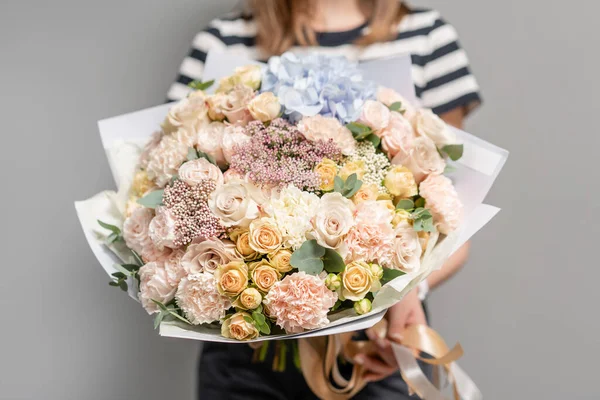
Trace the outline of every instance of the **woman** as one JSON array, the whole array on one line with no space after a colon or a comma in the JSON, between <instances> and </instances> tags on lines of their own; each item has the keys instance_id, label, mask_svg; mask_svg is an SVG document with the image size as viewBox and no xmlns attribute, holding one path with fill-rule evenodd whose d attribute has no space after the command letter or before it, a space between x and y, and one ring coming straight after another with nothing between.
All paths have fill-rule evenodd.
<instances>
[{"instance_id":1,"label":"woman","mask_svg":"<svg viewBox=\"0 0 600 400\"><path fill-rule=\"evenodd\" d=\"M212 21L208 28L195 37L192 50L182 63L179 77L168 92L168 100L177 100L186 96L190 90L187 86L192 80L201 79L207 51L231 51L254 59L265 60L270 56L288 51L340 54L359 61L410 53L413 65L412 71L417 95L425 107L429 107L449 124L460 127L466 115L481 102L477 83L471 74L465 52L460 48L454 28L443 20L436 11L410 8L397 0L256 0L249 3L249 12L232 15ZM315 399L289 356L285 372L273 372L270 362L252 363L252 351L248 346L205 343L199 367L199 396L203 399ZM454 274L466 260L468 249L467 245L452 256L444 267L387 312L388 326L387 338L378 338L368 331L366 335L378 345L379 357L358 356L354 362L364 365L369 372L367 378L371 383L354 398L361 399L409 399L408 391L398 372L388 339L399 340L406 325L427 322L421 302L430 288L434 288Z\"/></svg>"}]
</instances>

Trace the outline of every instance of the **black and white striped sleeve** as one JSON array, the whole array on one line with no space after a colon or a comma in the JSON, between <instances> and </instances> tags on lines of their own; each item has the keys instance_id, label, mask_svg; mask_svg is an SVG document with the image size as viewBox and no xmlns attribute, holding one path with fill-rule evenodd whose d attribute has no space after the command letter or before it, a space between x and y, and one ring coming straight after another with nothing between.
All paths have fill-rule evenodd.
<instances>
[{"instance_id":1,"label":"black and white striped sleeve","mask_svg":"<svg viewBox=\"0 0 600 400\"><path fill-rule=\"evenodd\" d=\"M467 114L481 103L478 83L470 70L469 61L465 52L459 44L457 32L453 26L447 23L442 18L437 18L428 36L430 54L425 57L426 60L423 73L424 79L424 87L418 89L424 106L430 108L437 114L442 114L462 106Z\"/></svg>"}]
</instances>

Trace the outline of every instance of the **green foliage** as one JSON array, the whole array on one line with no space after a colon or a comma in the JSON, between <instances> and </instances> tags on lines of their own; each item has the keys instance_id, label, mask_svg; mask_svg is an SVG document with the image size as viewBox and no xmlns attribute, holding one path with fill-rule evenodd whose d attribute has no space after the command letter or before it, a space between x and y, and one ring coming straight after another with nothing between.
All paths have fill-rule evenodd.
<instances>
[{"instance_id":1,"label":"green foliage","mask_svg":"<svg viewBox=\"0 0 600 400\"><path fill-rule=\"evenodd\" d=\"M299 270L311 275L317 275L324 269L324 265L322 258L325 254L325 248L319 245L316 240L308 240L303 243L301 247L292 254L290 261L291 265Z\"/></svg>"},{"instance_id":2,"label":"green foliage","mask_svg":"<svg viewBox=\"0 0 600 400\"><path fill-rule=\"evenodd\" d=\"M100 226L112 232L107 236L106 241L109 245L117 241L119 241L123 240L122 236L121 231L118 227L104 222L100 220L97 220Z\"/></svg>"},{"instance_id":3,"label":"green foliage","mask_svg":"<svg viewBox=\"0 0 600 400\"><path fill-rule=\"evenodd\" d=\"M151 299L159 308L160 310L154 320L154 329L157 329L162 321L166 318L170 318L179 320L183 322L191 325L191 323L178 312L181 311L172 304L168 305L168 306L156 300Z\"/></svg>"},{"instance_id":4,"label":"green foliage","mask_svg":"<svg viewBox=\"0 0 600 400\"><path fill-rule=\"evenodd\" d=\"M415 208L424 208L425 206L425 199L421 197L420 197L416 200L415 201Z\"/></svg>"},{"instance_id":5,"label":"green foliage","mask_svg":"<svg viewBox=\"0 0 600 400\"><path fill-rule=\"evenodd\" d=\"M429 210L422 208L418 208L413 211L412 215L413 219L413 229L417 232L421 231L430 232L435 232L435 227L433 223L433 218Z\"/></svg>"},{"instance_id":6,"label":"green foliage","mask_svg":"<svg viewBox=\"0 0 600 400\"><path fill-rule=\"evenodd\" d=\"M156 190L137 200L138 203L146 207L151 208L155 208L161 205L162 205L162 200L164 192L164 190Z\"/></svg>"},{"instance_id":7,"label":"green foliage","mask_svg":"<svg viewBox=\"0 0 600 400\"><path fill-rule=\"evenodd\" d=\"M209 88L213 85L215 81L213 80L208 81L204 82L198 80L194 80L187 85L194 90L198 90L203 91Z\"/></svg>"},{"instance_id":8,"label":"green foliage","mask_svg":"<svg viewBox=\"0 0 600 400\"><path fill-rule=\"evenodd\" d=\"M362 186L363 182L356 177L358 176L354 173L349 176L345 182L343 180L341 177L337 176L334 178L334 191L340 193L347 198L351 198Z\"/></svg>"},{"instance_id":9,"label":"green foliage","mask_svg":"<svg viewBox=\"0 0 600 400\"><path fill-rule=\"evenodd\" d=\"M400 111L402 107L402 104L399 100L398 102L395 102L388 106L391 112L392 111L400 112Z\"/></svg>"},{"instance_id":10,"label":"green foliage","mask_svg":"<svg viewBox=\"0 0 600 400\"><path fill-rule=\"evenodd\" d=\"M396 269L386 268L384 266L383 271L383 276L380 280L381 284L383 285L400 276L405 275L405 272Z\"/></svg>"},{"instance_id":11,"label":"green foliage","mask_svg":"<svg viewBox=\"0 0 600 400\"><path fill-rule=\"evenodd\" d=\"M204 158L212 164L217 166L215 159L210 155L201 151L199 151L192 147L188 148L187 160L190 161L195 160L200 158Z\"/></svg>"},{"instance_id":12,"label":"green foliage","mask_svg":"<svg viewBox=\"0 0 600 400\"><path fill-rule=\"evenodd\" d=\"M256 326L260 333L267 335L271 333L270 325L269 322L262 313L263 312L254 311L252 314L252 318L254 322L255 326Z\"/></svg>"},{"instance_id":13,"label":"green foliage","mask_svg":"<svg viewBox=\"0 0 600 400\"><path fill-rule=\"evenodd\" d=\"M447 145L443 147L442 147L441 151L447 155L452 161L456 161L460 159L463 155L464 147L462 144L450 144L452 145Z\"/></svg>"},{"instance_id":14,"label":"green foliage","mask_svg":"<svg viewBox=\"0 0 600 400\"><path fill-rule=\"evenodd\" d=\"M191 161L199 158L198 155L198 153L195 148L191 147L188 148L187 159L189 161Z\"/></svg>"},{"instance_id":15,"label":"green foliage","mask_svg":"<svg viewBox=\"0 0 600 400\"><path fill-rule=\"evenodd\" d=\"M376 135L372 133L365 138L365 140L370 141L376 149L379 148L379 147L381 143L381 139Z\"/></svg>"},{"instance_id":16,"label":"green foliage","mask_svg":"<svg viewBox=\"0 0 600 400\"><path fill-rule=\"evenodd\" d=\"M325 270L330 273L338 273L343 271L345 267L345 263L343 259L339 253L333 249L325 248L325 253L322 259L324 266Z\"/></svg>"},{"instance_id":17,"label":"green foliage","mask_svg":"<svg viewBox=\"0 0 600 400\"><path fill-rule=\"evenodd\" d=\"M409 211L414 209L415 205L415 203L410 199L401 199L396 206L396 209L401 209Z\"/></svg>"},{"instance_id":18,"label":"green foliage","mask_svg":"<svg viewBox=\"0 0 600 400\"><path fill-rule=\"evenodd\" d=\"M373 130L369 127L363 124L355 122L350 123L345 126L351 131L355 140L362 140L366 139L369 135L373 133Z\"/></svg>"}]
</instances>

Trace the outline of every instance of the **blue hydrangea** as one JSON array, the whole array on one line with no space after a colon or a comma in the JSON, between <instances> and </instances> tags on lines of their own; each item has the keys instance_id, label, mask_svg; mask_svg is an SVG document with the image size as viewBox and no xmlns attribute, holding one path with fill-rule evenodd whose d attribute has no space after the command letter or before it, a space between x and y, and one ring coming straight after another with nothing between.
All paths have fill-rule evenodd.
<instances>
[{"instance_id":1,"label":"blue hydrangea","mask_svg":"<svg viewBox=\"0 0 600 400\"><path fill-rule=\"evenodd\" d=\"M320 54L313 54L301 56L289 52L277 57L272 57L264 71L261 87L261 91L271 91L277 96L282 104L286 117L293 121L297 121L304 115L311 116L319 114L324 116L335 117L343 123L347 123L356 120L360 115L361 108L366 100L375 98L377 86L373 81L362 80L362 75L356 64L341 56L328 56Z\"/></svg>"}]
</instances>

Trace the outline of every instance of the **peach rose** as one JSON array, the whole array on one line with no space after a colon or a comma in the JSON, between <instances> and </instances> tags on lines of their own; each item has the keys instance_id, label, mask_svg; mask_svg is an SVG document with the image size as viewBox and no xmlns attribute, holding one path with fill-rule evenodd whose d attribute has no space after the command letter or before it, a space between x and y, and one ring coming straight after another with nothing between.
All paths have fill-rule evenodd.
<instances>
[{"instance_id":1,"label":"peach rose","mask_svg":"<svg viewBox=\"0 0 600 400\"><path fill-rule=\"evenodd\" d=\"M277 118L281 110L281 105L277 97L271 92L264 92L253 98L248 105L248 110L254 119L263 122L267 122Z\"/></svg>"},{"instance_id":2,"label":"peach rose","mask_svg":"<svg viewBox=\"0 0 600 400\"><path fill-rule=\"evenodd\" d=\"M393 196L405 198L412 197L418 194L418 189L412 172L407 168L401 165L395 165L390 168L385 176L384 185Z\"/></svg>"},{"instance_id":3,"label":"peach rose","mask_svg":"<svg viewBox=\"0 0 600 400\"><path fill-rule=\"evenodd\" d=\"M390 113L389 108L385 105L378 101L371 100L367 100L364 104L362 110L361 115L358 122L368 126L375 131L381 130L387 127L389 123Z\"/></svg>"},{"instance_id":4,"label":"peach rose","mask_svg":"<svg viewBox=\"0 0 600 400\"><path fill-rule=\"evenodd\" d=\"M412 148L415 137L415 134L411 123L400 114L395 112L391 114L389 125L384 129L375 133L381 138L381 144L383 149L391 160L399 151L408 152Z\"/></svg>"},{"instance_id":5,"label":"peach rose","mask_svg":"<svg viewBox=\"0 0 600 400\"><path fill-rule=\"evenodd\" d=\"M243 259L247 261L252 261L261 256L260 254L250 247L249 240L249 233L248 229L240 228L232 231L229 235L231 239L235 242L236 249Z\"/></svg>"},{"instance_id":6,"label":"peach rose","mask_svg":"<svg viewBox=\"0 0 600 400\"><path fill-rule=\"evenodd\" d=\"M253 310L257 308L262 302L263 297L261 293L255 288L246 288L235 301L234 304L235 307L245 310Z\"/></svg>"},{"instance_id":7,"label":"peach rose","mask_svg":"<svg viewBox=\"0 0 600 400\"><path fill-rule=\"evenodd\" d=\"M280 279L280 273L276 269L271 266L267 265L261 265L254 268L251 274L252 280L259 290L263 292L268 292L273 285Z\"/></svg>"},{"instance_id":8,"label":"peach rose","mask_svg":"<svg viewBox=\"0 0 600 400\"><path fill-rule=\"evenodd\" d=\"M184 163L178 170L179 178L189 185L192 186L196 186L204 180L212 180L219 186L223 184L224 182L223 174L219 168L204 158L201 158L193 160Z\"/></svg>"},{"instance_id":9,"label":"peach rose","mask_svg":"<svg viewBox=\"0 0 600 400\"><path fill-rule=\"evenodd\" d=\"M352 201L356 204L366 201L372 201L376 200L379 196L379 189L377 185L373 184L363 184L360 189L356 192L352 198Z\"/></svg>"},{"instance_id":10,"label":"peach rose","mask_svg":"<svg viewBox=\"0 0 600 400\"><path fill-rule=\"evenodd\" d=\"M204 93L200 91L196 91L191 94L188 97L181 100L171 107L165 120L162 125L163 131L167 134L173 133L182 127L190 128L194 131L207 122L207 114L208 108L206 104L206 99Z\"/></svg>"},{"instance_id":11,"label":"peach rose","mask_svg":"<svg viewBox=\"0 0 600 400\"><path fill-rule=\"evenodd\" d=\"M335 118L329 117L324 117L319 115L308 117L303 117L301 121L297 124L297 129L304 135L307 140L315 142L320 140L325 141L332 140L340 149L344 155L352 155L356 147L356 142L351 132Z\"/></svg>"},{"instance_id":12,"label":"peach rose","mask_svg":"<svg viewBox=\"0 0 600 400\"><path fill-rule=\"evenodd\" d=\"M226 167L226 161L223 152L222 145L222 141L226 127L224 123L215 121L202 127L197 133L197 143L196 147L201 151L211 156L220 167ZM187 149L186 151L186 158L187 156Z\"/></svg>"},{"instance_id":13,"label":"peach rose","mask_svg":"<svg viewBox=\"0 0 600 400\"><path fill-rule=\"evenodd\" d=\"M248 285L248 266L242 261L233 261L219 266L214 274L216 280L219 293L232 297L239 295Z\"/></svg>"},{"instance_id":14,"label":"peach rose","mask_svg":"<svg viewBox=\"0 0 600 400\"><path fill-rule=\"evenodd\" d=\"M259 215L258 205L252 197L252 191L251 184L239 181L231 181L219 187L211 193L208 203L210 208L215 215L220 218L223 225L227 227L248 227L251 221L255 220Z\"/></svg>"},{"instance_id":15,"label":"peach rose","mask_svg":"<svg viewBox=\"0 0 600 400\"><path fill-rule=\"evenodd\" d=\"M237 84L227 94L226 101L220 106L222 107L221 111L226 117L229 123L234 124L245 125L252 119L249 111L248 106L254 95L254 90L242 84Z\"/></svg>"},{"instance_id":16,"label":"peach rose","mask_svg":"<svg viewBox=\"0 0 600 400\"><path fill-rule=\"evenodd\" d=\"M282 234L272 219L266 218L260 218L262 219L255 220L250 223L249 230L249 246L261 254L268 254L277 250L281 247L283 240Z\"/></svg>"},{"instance_id":17,"label":"peach rose","mask_svg":"<svg viewBox=\"0 0 600 400\"><path fill-rule=\"evenodd\" d=\"M304 272L299 272L286 276L283 280L279 281L272 286L263 303L268 312L269 317L273 319L275 323L288 333L297 333L307 330L321 328L330 323L326 315L337 300L337 294L329 290L322 279L316 276L309 275Z\"/></svg>"},{"instance_id":18,"label":"peach rose","mask_svg":"<svg viewBox=\"0 0 600 400\"><path fill-rule=\"evenodd\" d=\"M442 175L431 175L421 183L419 189L420 194L426 201L425 208L429 209L433 217L434 224L439 232L443 234L448 234L457 229L460 225L462 219L463 205L450 179Z\"/></svg>"},{"instance_id":19,"label":"peach rose","mask_svg":"<svg viewBox=\"0 0 600 400\"><path fill-rule=\"evenodd\" d=\"M175 297L178 305L183 311L188 320L195 325L210 323L221 320L225 317L226 310L231 307L231 302L229 298L219 293L216 286L214 276L206 273L201 273L197 274L193 274L183 278L179 284Z\"/></svg>"},{"instance_id":20,"label":"peach rose","mask_svg":"<svg viewBox=\"0 0 600 400\"><path fill-rule=\"evenodd\" d=\"M259 332L253 323L247 322L245 318L251 318L250 314L243 312L237 312L230 317L224 320L220 330L223 337L239 340L251 340L256 338L259 336Z\"/></svg>"},{"instance_id":21,"label":"peach rose","mask_svg":"<svg viewBox=\"0 0 600 400\"><path fill-rule=\"evenodd\" d=\"M445 122L430 109L422 109L418 110L414 119L414 126L415 130L419 135L427 137L433 141L438 148L440 148L446 145L456 143L457 139L455 134L448 128Z\"/></svg>"},{"instance_id":22,"label":"peach rose","mask_svg":"<svg viewBox=\"0 0 600 400\"><path fill-rule=\"evenodd\" d=\"M271 264L275 269L281 273L285 273L291 271L293 268L290 263L292 252L287 249L280 249L274 253L269 254L268 258Z\"/></svg>"},{"instance_id":23,"label":"peach rose","mask_svg":"<svg viewBox=\"0 0 600 400\"><path fill-rule=\"evenodd\" d=\"M335 192L323 195L315 214L311 220L313 229L311 234L321 246L328 248L335 249L339 248L343 243L344 238L355 223L353 215L354 205L351 201L340 194Z\"/></svg>"},{"instance_id":24,"label":"peach rose","mask_svg":"<svg viewBox=\"0 0 600 400\"><path fill-rule=\"evenodd\" d=\"M258 90L260 86L262 78L262 67L259 65L253 64L239 67L235 67L234 74L238 82L249 87L254 90Z\"/></svg>"},{"instance_id":25,"label":"peach rose","mask_svg":"<svg viewBox=\"0 0 600 400\"><path fill-rule=\"evenodd\" d=\"M174 298L178 285L174 285L170 282L163 262L151 262L146 264L139 269L139 277L140 283L138 297L142 305L150 315L159 311L159 307L151 300L153 300L166 304Z\"/></svg>"},{"instance_id":26,"label":"peach rose","mask_svg":"<svg viewBox=\"0 0 600 400\"><path fill-rule=\"evenodd\" d=\"M336 163L330 159L324 158L315 168L315 173L319 176L320 182L319 190L324 191L332 191L334 188L334 180L337 173L338 167Z\"/></svg>"},{"instance_id":27,"label":"peach rose","mask_svg":"<svg viewBox=\"0 0 600 400\"><path fill-rule=\"evenodd\" d=\"M233 156L235 147L243 144L247 142L251 139L248 135L246 135L243 127L238 125L228 125L224 128L221 144L222 151L226 162L230 163L232 156ZM229 172L230 170L226 171Z\"/></svg>"},{"instance_id":28,"label":"peach rose","mask_svg":"<svg viewBox=\"0 0 600 400\"><path fill-rule=\"evenodd\" d=\"M342 287L340 291L340 300L346 300L358 301L365 297L367 293L379 290L381 286L378 279L374 276L370 265L363 261L354 261L347 265L341 275L342 283Z\"/></svg>"},{"instance_id":29,"label":"peach rose","mask_svg":"<svg viewBox=\"0 0 600 400\"><path fill-rule=\"evenodd\" d=\"M394 257L392 261L392 266L407 273L420 270L420 261L422 250L417 232L415 232L412 226L407 222L402 222L395 228L396 238L394 244Z\"/></svg>"},{"instance_id":30,"label":"peach rose","mask_svg":"<svg viewBox=\"0 0 600 400\"><path fill-rule=\"evenodd\" d=\"M416 182L420 183L429 175L437 175L442 174L445 168L445 162L439 153L433 141L425 136L420 136L415 139L414 144L411 150L407 152L401 151L392 159L392 164L396 165L400 164L408 168L413 174Z\"/></svg>"},{"instance_id":31,"label":"peach rose","mask_svg":"<svg viewBox=\"0 0 600 400\"><path fill-rule=\"evenodd\" d=\"M202 272L213 274L220 265L226 264L232 261L240 261L243 259L236 250L235 244L231 241L226 239L210 238L200 241L195 241L190 244L184 254L181 260L181 264L188 274L194 274Z\"/></svg>"},{"instance_id":32,"label":"peach rose","mask_svg":"<svg viewBox=\"0 0 600 400\"><path fill-rule=\"evenodd\" d=\"M149 226L154 216L153 210L148 208L137 208L132 213L130 217L126 219L123 225L122 234L127 246L139 254L141 254L144 247L152 243L149 234Z\"/></svg>"},{"instance_id":33,"label":"peach rose","mask_svg":"<svg viewBox=\"0 0 600 400\"><path fill-rule=\"evenodd\" d=\"M171 210L166 207L162 206L156 209L156 214L150 223L149 228L149 235L156 247L161 248L166 247L175 248L174 242L176 238L175 223L175 218Z\"/></svg>"}]
</instances>

